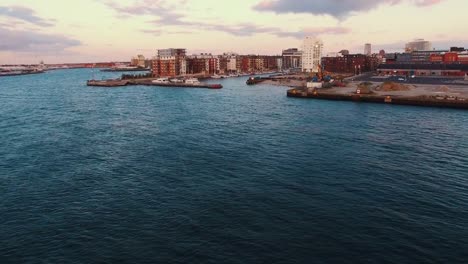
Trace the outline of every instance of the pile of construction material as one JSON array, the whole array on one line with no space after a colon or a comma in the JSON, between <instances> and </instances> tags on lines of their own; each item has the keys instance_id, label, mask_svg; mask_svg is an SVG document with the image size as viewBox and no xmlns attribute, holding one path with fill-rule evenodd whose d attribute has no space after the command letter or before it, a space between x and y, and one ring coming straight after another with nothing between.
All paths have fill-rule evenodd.
<instances>
[{"instance_id":1,"label":"pile of construction material","mask_svg":"<svg viewBox=\"0 0 468 264\"><path fill-rule=\"evenodd\" d=\"M410 89L411 88L405 85L393 82L384 82L381 86L377 88L377 90L386 92L399 91L409 91Z\"/></svg>"},{"instance_id":2,"label":"pile of construction material","mask_svg":"<svg viewBox=\"0 0 468 264\"><path fill-rule=\"evenodd\" d=\"M368 82L364 82L359 84L357 89L356 92L358 94L369 94L373 93L372 88L372 83Z\"/></svg>"},{"instance_id":3,"label":"pile of construction material","mask_svg":"<svg viewBox=\"0 0 468 264\"><path fill-rule=\"evenodd\" d=\"M452 92L452 90L446 86L444 85L441 86L434 89L435 92L443 92L447 93L448 92Z\"/></svg>"}]
</instances>

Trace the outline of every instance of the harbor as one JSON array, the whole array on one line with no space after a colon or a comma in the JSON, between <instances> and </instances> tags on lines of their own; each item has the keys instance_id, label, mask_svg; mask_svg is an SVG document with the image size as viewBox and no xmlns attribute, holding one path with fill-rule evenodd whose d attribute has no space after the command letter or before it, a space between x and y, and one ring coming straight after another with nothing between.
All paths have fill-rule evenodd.
<instances>
[{"instance_id":1,"label":"harbor","mask_svg":"<svg viewBox=\"0 0 468 264\"><path fill-rule=\"evenodd\" d=\"M189 88L171 88L136 86L123 86L119 88L93 88L85 85L95 69L54 70L41 75L5 78L0 80L2 97L1 128L5 143L0 150L4 166L0 166L0 173L13 178L6 180L16 188L6 188L3 215L9 224L4 227L14 230L30 244L39 243L36 236L29 234L50 230L45 235L47 253L39 256L62 260L61 239L56 239L55 228L45 228L41 223L25 229L17 218L34 224L37 213L30 201L37 201L38 210L46 212L52 207L59 208L53 216L54 226L64 226L66 234L74 234L76 224L70 225L70 213L77 225L86 226L90 219L102 222L104 227L90 233L94 236L128 240L132 243L143 238L153 241L173 233L186 242L193 238L194 222L186 221L190 216L201 224L203 239L214 241L213 247L217 246L217 238L204 231L213 227L210 223L218 224L220 233L227 227L232 234L244 234L237 223L246 221L248 230L255 230L259 221L278 234L291 233L301 239L306 231L317 237L327 235L337 218L354 240L346 243L362 243L362 234L371 226L372 230L381 230L403 223L403 231L414 232L413 226L421 225L421 216L429 211L434 212L435 221L448 222L439 229L432 229L434 236L441 237L446 233L455 235L442 241L450 252L467 242L466 236L456 235L464 232L457 204L440 203L449 193L463 205L468 202L465 191L455 191L467 184L465 165L468 161L468 140L466 132L466 111L446 108L407 107L322 100L307 100L286 96L287 85L297 82L288 75L277 81L267 80L256 86L246 86L247 77L205 81L220 83L224 86L222 90L212 91ZM400 249L407 236L392 231L369 235L375 250L384 254ZM128 232L115 233L115 216L102 217L103 210L115 210L119 200L131 201L116 209L125 213L118 218ZM266 242L252 251L274 248L279 242L268 240L270 233L260 232ZM167 222L185 210L190 210L175 219L177 223L170 232L165 232ZM5 231L5 241L14 241L19 255L24 247ZM155 224L156 229L135 229L135 222ZM390 215L374 197L388 197L383 206L393 206ZM286 250L288 254L298 254L307 260L310 251ZM31 200L25 200L18 188L35 194ZM425 228L420 234L411 233L422 244L427 233ZM50 192L66 195L47 203ZM71 244L90 243L77 234ZM352 90L355 84L349 83L347 88L332 88L343 92ZM207 213L199 213L208 203L215 206ZM106 73L98 77L117 78L117 73ZM32 175L26 189L23 175ZM440 249L430 256L436 258L445 251ZM416 182L422 179L426 189L419 188ZM305 238L296 241L301 244L309 243ZM231 245L229 237L220 242ZM331 209L330 201L334 199L338 201ZM165 259L155 259L159 263L170 262ZM107 249L112 250L116 246L112 242ZM136 253L132 258L144 261ZM219 197L228 197L228 201L221 201ZM424 262L414 256L415 263ZM164 214L153 214L153 209ZM189 201L194 197L198 197L194 203ZM288 223L298 223L289 228ZM447 214L437 213L446 210Z\"/></svg>"},{"instance_id":2,"label":"harbor","mask_svg":"<svg viewBox=\"0 0 468 264\"><path fill-rule=\"evenodd\" d=\"M374 77L371 73L360 76L351 76L339 75L320 71L315 74L282 75L263 77L251 77L247 79L246 84L250 86L259 84L283 86L292 88L286 92L287 97L327 100L333 100L401 105L425 106L430 107L440 107L464 109L468 109L468 80L460 78L415 77L410 79Z\"/></svg>"}]
</instances>

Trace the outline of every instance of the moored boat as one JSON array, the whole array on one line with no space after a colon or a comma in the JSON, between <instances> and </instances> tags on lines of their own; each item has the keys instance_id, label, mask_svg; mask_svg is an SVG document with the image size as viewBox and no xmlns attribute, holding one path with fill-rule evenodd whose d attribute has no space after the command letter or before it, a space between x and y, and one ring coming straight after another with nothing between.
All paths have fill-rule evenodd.
<instances>
[{"instance_id":1,"label":"moored boat","mask_svg":"<svg viewBox=\"0 0 468 264\"><path fill-rule=\"evenodd\" d=\"M153 83L160 84L165 84L170 83L169 79L167 78L159 78L157 79L152 81Z\"/></svg>"},{"instance_id":2,"label":"moored boat","mask_svg":"<svg viewBox=\"0 0 468 264\"><path fill-rule=\"evenodd\" d=\"M184 83L187 84L196 85L201 84L199 80L196 78L187 78L189 79L185 79Z\"/></svg>"}]
</instances>

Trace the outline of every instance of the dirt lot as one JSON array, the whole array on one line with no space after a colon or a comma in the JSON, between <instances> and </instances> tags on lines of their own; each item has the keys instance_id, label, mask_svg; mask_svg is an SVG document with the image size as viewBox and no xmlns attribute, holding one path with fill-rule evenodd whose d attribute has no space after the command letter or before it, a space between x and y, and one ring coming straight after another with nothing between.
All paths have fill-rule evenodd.
<instances>
[{"instance_id":1,"label":"dirt lot","mask_svg":"<svg viewBox=\"0 0 468 264\"><path fill-rule=\"evenodd\" d=\"M396 96L414 97L421 96L451 96L464 98L468 98L468 87L463 85L441 85L419 84L408 84L405 86L409 89L405 89L398 91L391 91L391 89L379 89L382 84L383 83L371 82L371 89L374 95L378 95L385 96L385 95ZM340 94L348 94L355 93L358 86L361 82L350 82L347 87L341 88L338 87L327 89L327 92L330 92Z\"/></svg>"},{"instance_id":2,"label":"dirt lot","mask_svg":"<svg viewBox=\"0 0 468 264\"><path fill-rule=\"evenodd\" d=\"M279 86L296 87L305 87L306 85L306 81L294 79L280 78L276 78L276 80L267 80L261 83L264 84L275 85Z\"/></svg>"}]
</instances>

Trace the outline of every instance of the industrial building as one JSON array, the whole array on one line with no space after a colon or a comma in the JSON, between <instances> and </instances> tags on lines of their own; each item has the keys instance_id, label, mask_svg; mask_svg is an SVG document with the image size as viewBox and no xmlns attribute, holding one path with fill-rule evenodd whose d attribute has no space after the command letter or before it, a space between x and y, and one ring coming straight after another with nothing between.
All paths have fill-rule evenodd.
<instances>
[{"instance_id":1,"label":"industrial building","mask_svg":"<svg viewBox=\"0 0 468 264\"><path fill-rule=\"evenodd\" d=\"M443 64L440 63L436 64L380 64L377 70L379 74L392 75L419 76L431 76L462 77L468 74L468 64Z\"/></svg>"},{"instance_id":2,"label":"industrial building","mask_svg":"<svg viewBox=\"0 0 468 264\"><path fill-rule=\"evenodd\" d=\"M445 50L423 51L415 51L411 53L391 53L385 55L385 64L429 64L440 63L449 64L453 63L458 64L464 64L468 63L468 52L463 48L458 48L463 50L463 52L456 52Z\"/></svg>"},{"instance_id":3,"label":"industrial building","mask_svg":"<svg viewBox=\"0 0 468 264\"><path fill-rule=\"evenodd\" d=\"M424 76L429 76L462 77L468 74L468 51L462 47L451 47L450 50L413 50L412 52L404 53L394 53L385 55L385 62L379 66L377 70L379 74L390 75ZM420 48L425 44L420 44Z\"/></svg>"}]
</instances>

